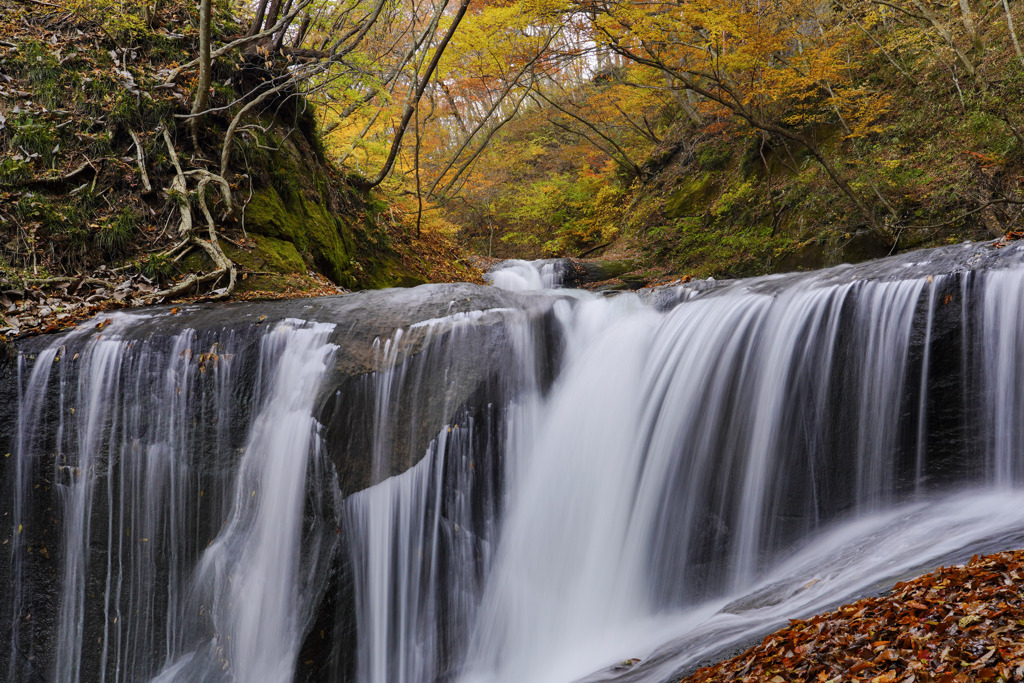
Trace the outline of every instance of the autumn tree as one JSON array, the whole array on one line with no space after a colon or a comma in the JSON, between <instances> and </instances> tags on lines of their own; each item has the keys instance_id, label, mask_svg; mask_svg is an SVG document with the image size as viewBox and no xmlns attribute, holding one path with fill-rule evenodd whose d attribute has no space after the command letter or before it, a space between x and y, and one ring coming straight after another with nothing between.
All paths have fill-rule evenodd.
<instances>
[{"instance_id":1,"label":"autumn tree","mask_svg":"<svg viewBox=\"0 0 1024 683\"><path fill-rule=\"evenodd\" d=\"M996 115L1024 147L1024 133L1019 113L1019 83L1006 75L1024 63L1024 52L1021 47L1014 16L1021 13L1020 4L1011 5L1004 1L979 14L968 0L960 0L957 6L938 5L927 0L863 0L857 4L844 7L847 13L865 17L866 30L881 50L885 50L891 62L906 73L912 66L900 67L891 55L901 49L912 54L918 47L925 47L928 61L941 60L954 84L961 104L965 108L973 106ZM1013 46L1017 64L1007 59L1009 55L1002 47L1009 44ZM900 39L901 32L913 37Z\"/></svg>"},{"instance_id":2,"label":"autumn tree","mask_svg":"<svg viewBox=\"0 0 1024 683\"><path fill-rule=\"evenodd\" d=\"M845 50L850 30L828 6L811 0L785 0L775 3L750 3L734 0L725 2L639 3L628 1L584 2L576 7L594 17L595 35L614 52L635 63L660 70L676 90L694 94L765 135L790 141L806 149L853 205L869 228L884 240L892 242L892 233L870 199L853 187L845 170L827 156L818 138L816 125L826 123L844 127L846 136L858 136L870 131L886 103L885 97L875 97L853 83L850 74L857 66L856 56Z\"/></svg>"}]
</instances>

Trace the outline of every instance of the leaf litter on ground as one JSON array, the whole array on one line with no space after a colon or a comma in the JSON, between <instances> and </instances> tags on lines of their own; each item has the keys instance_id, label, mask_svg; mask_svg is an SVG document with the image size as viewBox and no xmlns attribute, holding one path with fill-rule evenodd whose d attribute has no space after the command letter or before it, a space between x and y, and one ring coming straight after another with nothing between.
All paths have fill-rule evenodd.
<instances>
[{"instance_id":1,"label":"leaf litter on ground","mask_svg":"<svg viewBox=\"0 0 1024 683\"><path fill-rule=\"evenodd\" d=\"M862 600L805 620L792 620L788 626L768 636L756 646L731 659L695 672L680 683L740 682L745 683L917 683L1024 682L1024 550L973 557L968 564L941 568L914 580L897 583L889 594Z\"/></svg>"}]
</instances>

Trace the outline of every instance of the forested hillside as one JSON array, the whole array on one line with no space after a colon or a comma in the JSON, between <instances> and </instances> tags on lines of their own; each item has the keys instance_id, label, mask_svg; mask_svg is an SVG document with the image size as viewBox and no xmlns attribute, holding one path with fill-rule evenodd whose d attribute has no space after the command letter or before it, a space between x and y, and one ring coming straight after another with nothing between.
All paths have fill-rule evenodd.
<instances>
[{"instance_id":1,"label":"forested hillside","mask_svg":"<svg viewBox=\"0 0 1024 683\"><path fill-rule=\"evenodd\" d=\"M994 237L1019 229L1024 171L1024 55L1016 29L1024 20L1019 2L937 4L922 0L637 3L570 0L360 0L226 0L131 2L124 0L1 0L4 31L0 43L0 211L5 300L12 328L31 328L57 306L71 309L196 297L271 296L479 277L464 256L605 256L638 271L634 285L671 277L733 276L814 267L953 241Z\"/></svg>"},{"instance_id":2,"label":"forested hillside","mask_svg":"<svg viewBox=\"0 0 1024 683\"><path fill-rule=\"evenodd\" d=\"M1020 228L1024 150L1022 103L1024 63L1016 28L1024 21L1020 3L953 3L856 1L826 4L796 0L783 2L574 3L559 36L584 36L572 50L549 54L556 76L533 76L519 114L494 136L460 191L467 200L448 204L479 251L525 255L579 253L611 241L614 252L641 256L641 263L682 275L732 276L814 267L966 239L987 239Z\"/></svg>"}]
</instances>

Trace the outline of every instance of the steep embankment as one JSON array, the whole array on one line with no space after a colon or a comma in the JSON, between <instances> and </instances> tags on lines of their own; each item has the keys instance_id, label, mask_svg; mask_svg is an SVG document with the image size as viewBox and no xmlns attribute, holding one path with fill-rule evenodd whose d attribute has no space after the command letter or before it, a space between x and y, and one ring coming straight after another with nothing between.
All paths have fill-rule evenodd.
<instances>
[{"instance_id":1,"label":"steep embankment","mask_svg":"<svg viewBox=\"0 0 1024 683\"><path fill-rule=\"evenodd\" d=\"M897 252L973 239L990 239L1020 228L1019 196L1024 168L1024 151L1016 125L1006 117L1021 90L1021 70L1008 46L990 32L987 46L973 48L980 76L973 88L962 91L942 49L929 43L929 31L907 26L902 33L921 44L899 56L912 79L889 64L891 54L869 42L850 43L846 48L860 55L860 67L846 74L852 85L869 94L875 113L867 130L849 130L843 117L828 111L833 102L821 92L797 103L789 113L793 131L807 137L876 216L877 225L871 225L806 146L756 129L720 110L695 121L670 105L671 127L644 163L650 177L636 188L624 217L624 235L650 260L692 276L736 276L817 268L844 262L856 262ZM799 110L801 106L821 110L819 123ZM957 33L956 40L967 43L967 37ZM1002 28L993 21L992 32Z\"/></svg>"},{"instance_id":2,"label":"steep embankment","mask_svg":"<svg viewBox=\"0 0 1024 683\"><path fill-rule=\"evenodd\" d=\"M462 263L459 251L445 235L425 232L415 237L383 193L362 191L331 162L322 145L314 108L301 93L288 88L241 114L242 107L289 68L287 60L231 51L214 63L210 111L192 131L190 115L195 72L177 69L195 56L197 36L195 8L184 2L163 3L157 19L147 25L138 15L111 13L111 3L66 2L36 5L0 0L0 11L5 31L0 47L0 297L0 327L22 332L70 322L99 308L199 296L278 297L444 281L479 280L479 273ZM215 15L214 38L223 43L243 32L229 14ZM218 250L231 262L218 261Z\"/></svg>"},{"instance_id":3,"label":"steep embankment","mask_svg":"<svg viewBox=\"0 0 1024 683\"><path fill-rule=\"evenodd\" d=\"M884 227L874 231L806 149L790 142L762 135L725 115L708 116L700 126L670 103L657 114L664 133L657 145L647 145L640 178L616 169L601 175L569 168L568 157L583 154L579 141L551 129L539 111L515 130L537 157L515 170L515 182L503 184L495 213L482 222L460 208L467 241L479 252L526 258L583 254L632 265L633 284L657 282L673 277L741 277L858 262L916 248L997 237L1021 228L1018 195L1024 173L1024 149L996 115L980 109L965 115L956 99L949 100L951 82L929 81L911 87L902 81L892 84L904 106L889 108L871 136L848 138L838 123L807 128L833 165L844 170L858 189L871 195ZM599 92L615 86L598 81L578 90Z\"/></svg>"},{"instance_id":4,"label":"steep embankment","mask_svg":"<svg viewBox=\"0 0 1024 683\"><path fill-rule=\"evenodd\" d=\"M626 241L652 264L663 264L675 272L700 277L732 277L818 268L845 262L858 262L901 251L968 240L990 239L1019 228L1019 209L1000 198L1015 196L1024 170L1024 150L994 115L978 112L967 118L939 93L925 94L908 90L899 95L913 105L889 112L882 132L865 139L847 139L839 125L822 125L812 131L833 164L849 170L855 184L874 196L888 230L871 230L837 186L804 148L753 133L734 123L711 135L688 121L679 121L647 161L653 172L649 181L638 188L624 217Z\"/></svg>"}]
</instances>

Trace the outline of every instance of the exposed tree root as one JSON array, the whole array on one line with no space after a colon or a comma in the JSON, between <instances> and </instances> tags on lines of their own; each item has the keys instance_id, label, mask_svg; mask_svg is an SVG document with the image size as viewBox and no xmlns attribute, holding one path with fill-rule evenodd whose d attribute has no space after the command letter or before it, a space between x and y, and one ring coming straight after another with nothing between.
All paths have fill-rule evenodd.
<instances>
[{"instance_id":1,"label":"exposed tree root","mask_svg":"<svg viewBox=\"0 0 1024 683\"><path fill-rule=\"evenodd\" d=\"M128 130L136 147L136 156L141 178L143 183L143 187L146 194L152 193L153 189L146 168L143 148L139 137L133 130Z\"/></svg>"},{"instance_id":2,"label":"exposed tree root","mask_svg":"<svg viewBox=\"0 0 1024 683\"><path fill-rule=\"evenodd\" d=\"M157 291L148 296L146 300L172 298L208 283L215 283L227 274L228 282L226 286L211 291L207 297L214 300L227 298L234 292L237 282L237 270L235 265L225 253L219 243L215 220L206 201L206 187L213 182L220 188L229 216L234 211L230 186L223 176L201 169L183 171L168 129L165 125L161 131L176 173L167 192L169 197L177 206L180 214L178 231L181 241L160 255L169 257L176 254L174 260L178 260L193 247L203 250L217 266L214 270L204 273L193 273L171 287ZM206 223L208 238L204 239L197 235L190 202L187 177L199 178L194 194L200 210Z\"/></svg>"},{"instance_id":3,"label":"exposed tree root","mask_svg":"<svg viewBox=\"0 0 1024 683\"><path fill-rule=\"evenodd\" d=\"M39 188L51 190L56 190L66 185L95 176L96 169L91 162L87 161L67 174L59 176L38 178L34 177L7 183L7 184L15 187L28 188Z\"/></svg>"}]
</instances>

